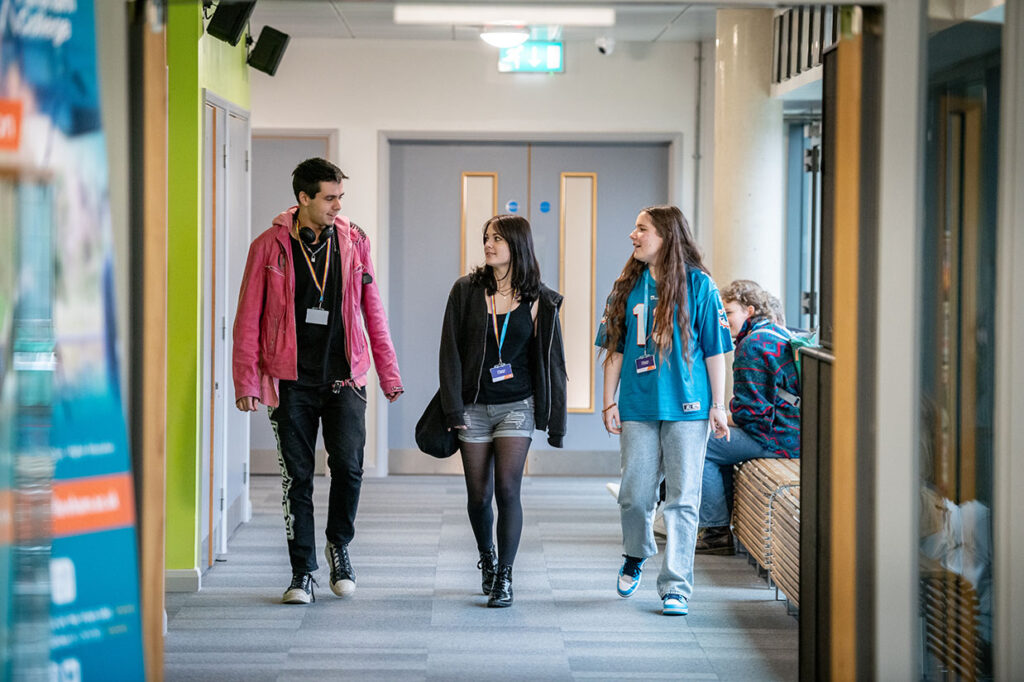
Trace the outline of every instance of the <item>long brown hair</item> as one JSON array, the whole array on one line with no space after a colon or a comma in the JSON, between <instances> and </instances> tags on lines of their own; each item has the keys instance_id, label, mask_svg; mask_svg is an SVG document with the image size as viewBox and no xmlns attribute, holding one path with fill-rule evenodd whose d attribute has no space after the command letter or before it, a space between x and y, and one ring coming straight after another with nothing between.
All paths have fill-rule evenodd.
<instances>
[{"instance_id":1,"label":"long brown hair","mask_svg":"<svg viewBox=\"0 0 1024 682\"><path fill-rule=\"evenodd\" d=\"M688 308L688 268L694 268L709 273L703 262L703 255L694 238L687 220L679 208L672 206L651 206L642 210L650 219L663 242L656 256L658 304L654 314L654 342L661 358L671 349L673 317L676 316L683 346L682 355L689 364L690 326L690 312ZM609 355L603 360L606 364L625 334L626 306L628 297L647 265L631 256L615 282L605 310L606 334L603 348Z\"/></svg>"},{"instance_id":2,"label":"long brown hair","mask_svg":"<svg viewBox=\"0 0 1024 682\"><path fill-rule=\"evenodd\" d=\"M522 301L532 302L538 298L541 279L539 265L535 255L531 229L528 221L521 216L506 214L495 216L485 222L481 236L486 242L486 231L489 226L493 226L495 230L508 244L510 251L510 284ZM495 294L497 287L492 267L485 264L474 269L470 274L471 284L485 288L487 295Z\"/></svg>"}]
</instances>

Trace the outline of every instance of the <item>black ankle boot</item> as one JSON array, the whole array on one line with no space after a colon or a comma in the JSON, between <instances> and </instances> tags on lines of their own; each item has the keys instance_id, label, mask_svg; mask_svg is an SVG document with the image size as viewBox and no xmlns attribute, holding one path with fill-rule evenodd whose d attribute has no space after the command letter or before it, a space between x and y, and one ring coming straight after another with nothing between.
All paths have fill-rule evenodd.
<instances>
[{"instance_id":1,"label":"black ankle boot","mask_svg":"<svg viewBox=\"0 0 1024 682\"><path fill-rule=\"evenodd\" d=\"M481 569L482 575L482 592L485 596L491 594L496 574L497 562L493 548L490 548L480 553L480 560L477 565L477 569Z\"/></svg>"},{"instance_id":2,"label":"black ankle boot","mask_svg":"<svg viewBox=\"0 0 1024 682\"><path fill-rule=\"evenodd\" d=\"M512 605L513 599L513 593L511 585L512 581L512 566L508 565L500 565L497 570L495 579L488 603L488 607L508 607Z\"/></svg>"}]
</instances>

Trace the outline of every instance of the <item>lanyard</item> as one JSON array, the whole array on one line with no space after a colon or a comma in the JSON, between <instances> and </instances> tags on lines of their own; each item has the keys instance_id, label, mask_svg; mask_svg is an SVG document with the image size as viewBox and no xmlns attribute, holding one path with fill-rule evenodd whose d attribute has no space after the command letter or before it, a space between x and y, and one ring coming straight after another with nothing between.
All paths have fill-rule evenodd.
<instances>
[{"instance_id":1,"label":"lanyard","mask_svg":"<svg viewBox=\"0 0 1024 682\"><path fill-rule=\"evenodd\" d=\"M497 343L498 357L499 364L501 364L501 350L507 329L508 324L511 314L511 310L506 314L501 333L500 339L498 333L496 315L496 311L494 295L490 295L491 305L491 311L492 321L495 338Z\"/></svg>"},{"instance_id":2,"label":"lanyard","mask_svg":"<svg viewBox=\"0 0 1024 682\"><path fill-rule=\"evenodd\" d=\"M314 284L317 288L320 294L318 305L319 310L323 308L323 303L325 292L328 273L330 265L332 248L328 248L322 282L318 282L314 267L311 262L305 246L300 243L300 247L309 268Z\"/></svg>"},{"instance_id":3,"label":"lanyard","mask_svg":"<svg viewBox=\"0 0 1024 682\"><path fill-rule=\"evenodd\" d=\"M646 349L648 339L653 336L655 320L651 317L651 332L649 336L646 332L648 317L649 291L648 292L649 275L649 271L645 271L643 276L644 288L644 297L642 305L642 320L638 318L637 345L642 346Z\"/></svg>"}]
</instances>

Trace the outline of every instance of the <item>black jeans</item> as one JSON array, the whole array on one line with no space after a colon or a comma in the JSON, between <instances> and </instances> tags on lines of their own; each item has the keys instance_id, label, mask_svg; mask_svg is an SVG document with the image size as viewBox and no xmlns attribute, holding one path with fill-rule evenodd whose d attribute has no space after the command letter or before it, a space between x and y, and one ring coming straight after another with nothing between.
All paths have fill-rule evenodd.
<instances>
[{"instance_id":1,"label":"black jeans","mask_svg":"<svg viewBox=\"0 0 1024 682\"><path fill-rule=\"evenodd\" d=\"M292 573L314 572L317 568L312 495L317 435L321 422L331 477L326 530L326 539L337 546L346 545L354 538L354 524L361 485L365 439L366 389L345 384L337 394L329 387L306 387L282 380L279 391L280 405L270 411L270 419L277 438L282 477L284 515Z\"/></svg>"}]
</instances>

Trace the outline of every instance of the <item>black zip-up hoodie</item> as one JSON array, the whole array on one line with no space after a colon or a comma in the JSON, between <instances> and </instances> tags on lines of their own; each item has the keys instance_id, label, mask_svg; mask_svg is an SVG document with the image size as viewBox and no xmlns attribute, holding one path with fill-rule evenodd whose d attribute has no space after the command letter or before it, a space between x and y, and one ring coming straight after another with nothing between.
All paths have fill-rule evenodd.
<instances>
[{"instance_id":1,"label":"black zip-up hoodie","mask_svg":"<svg viewBox=\"0 0 1024 682\"><path fill-rule=\"evenodd\" d=\"M484 288L471 284L469 275L456 280L449 295L442 328L439 363L440 395L447 427L465 426L464 413L465 405L476 402L483 373L485 336L489 328ZM548 432L548 444L561 449L566 427L566 373L562 336L558 312L563 299L562 295L540 284L536 329L529 349L536 429Z\"/></svg>"}]
</instances>

